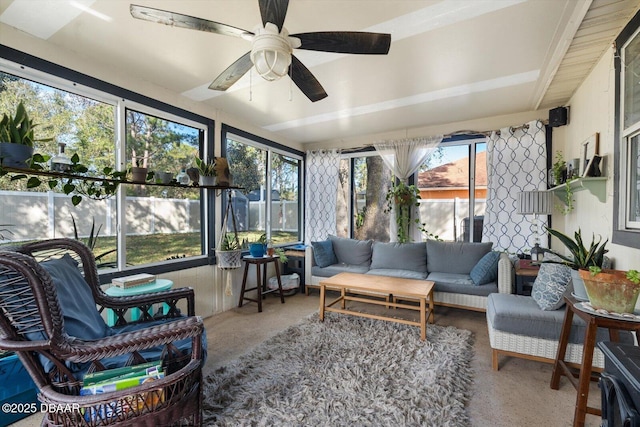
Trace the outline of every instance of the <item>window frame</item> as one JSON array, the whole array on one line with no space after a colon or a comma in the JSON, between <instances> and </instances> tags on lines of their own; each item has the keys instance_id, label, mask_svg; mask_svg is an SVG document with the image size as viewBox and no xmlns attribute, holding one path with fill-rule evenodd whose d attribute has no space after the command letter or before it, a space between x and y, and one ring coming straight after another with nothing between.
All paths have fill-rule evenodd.
<instances>
[{"instance_id":1,"label":"window frame","mask_svg":"<svg viewBox=\"0 0 640 427\"><path fill-rule=\"evenodd\" d=\"M221 155L227 158L227 139L232 139L238 142L248 145L253 146L266 151L266 160L265 185L266 198L265 231L267 238L271 239L271 188L272 184L271 179L271 168L272 154L275 153L299 159L300 163L298 178L298 195L299 241L288 243L282 246L290 246L304 242L305 223L304 212L304 191L306 154L304 152L294 149L223 123L221 129ZM222 226L222 217L217 224L217 230ZM226 207L227 199L224 199L222 206L223 211ZM217 245L217 240L213 242Z\"/></svg>"},{"instance_id":2,"label":"window frame","mask_svg":"<svg viewBox=\"0 0 640 427\"><path fill-rule=\"evenodd\" d=\"M614 79L615 84L614 142L614 190L612 243L640 249L640 229L630 228L627 223L629 202L628 183L630 175L628 153L628 138L635 136L640 128L640 122L633 124L625 130L623 117L624 109L624 78L623 74L622 51L634 37L640 37L640 11L628 22L615 41L614 63L615 73Z\"/></svg>"},{"instance_id":3,"label":"window frame","mask_svg":"<svg viewBox=\"0 0 640 427\"><path fill-rule=\"evenodd\" d=\"M214 154L214 135L215 125L214 120L129 90L3 45L0 45L0 70L16 76L113 105L116 110L115 127L114 132L116 136L115 147L117 151L114 167L124 168L122 149L124 145L125 107L149 112L170 120L172 116L186 123L197 123L205 128L204 147L199 147L200 155L205 151L209 156ZM113 277L142 272L158 274L206 265L214 262L213 240L214 236L213 228L215 205L215 195L212 190L201 196L201 236L204 253L200 256L157 263L104 271L99 274L101 283L109 283ZM121 228L120 223L117 230L118 247L120 250ZM118 203L118 210L122 204ZM124 192L119 189L119 194Z\"/></svg>"}]
</instances>

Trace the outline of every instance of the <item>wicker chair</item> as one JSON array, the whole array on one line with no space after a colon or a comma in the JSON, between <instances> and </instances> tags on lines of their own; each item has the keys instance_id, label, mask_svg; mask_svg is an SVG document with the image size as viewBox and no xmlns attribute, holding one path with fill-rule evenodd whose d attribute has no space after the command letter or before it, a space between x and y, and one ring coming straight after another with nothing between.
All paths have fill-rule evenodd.
<instances>
[{"instance_id":1,"label":"wicker chair","mask_svg":"<svg viewBox=\"0 0 640 427\"><path fill-rule=\"evenodd\" d=\"M202 402L202 367L206 350L202 320L194 314L194 293L190 287L145 295L126 297L110 297L100 289L94 256L86 246L76 240L54 239L25 245L0 252L0 350L15 351L39 390L38 398L47 410L41 424L45 426L131 426L200 425ZM70 256L74 261L70 270L91 290L86 292L96 309L95 315L104 323L100 314L106 307L118 313L118 324L112 328L103 325L107 332L104 337L81 339L70 333L75 320L67 315L73 311L67 304L77 304L75 289L72 298L61 289L51 268L51 262L68 262ZM113 367L116 362L128 366L161 359L166 375L162 378L123 390L101 394L80 396L84 374ZM167 303L170 309L163 319L150 315L148 310L156 303ZM133 324L126 324L124 313L133 307L140 308L143 317ZM177 307L179 301L186 301L188 315L182 316ZM149 353L160 357L147 360Z\"/></svg>"}]
</instances>

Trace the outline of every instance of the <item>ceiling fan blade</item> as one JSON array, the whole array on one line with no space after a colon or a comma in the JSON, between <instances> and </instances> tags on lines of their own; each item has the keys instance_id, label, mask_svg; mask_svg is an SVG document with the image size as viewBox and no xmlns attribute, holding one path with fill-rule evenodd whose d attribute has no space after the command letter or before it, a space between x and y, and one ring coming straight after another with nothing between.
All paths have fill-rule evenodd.
<instances>
[{"instance_id":1,"label":"ceiling fan blade","mask_svg":"<svg viewBox=\"0 0 640 427\"><path fill-rule=\"evenodd\" d=\"M290 76L293 81L306 96L313 102L315 102L327 97L327 94L321 85L305 65L303 65L296 57L292 55L292 62L290 68Z\"/></svg>"},{"instance_id":2,"label":"ceiling fan blade","mask_svg":"<svg viewBox=\"0 0 640 427\"><path fill-rule=\"evenodd\" d=\"M263 24L264 27L269 22L270 22L276 25L279 31L282 30L288 7L289 0L259 0L259 6Z\"/></svg>"},{"instance_id":3,"label":"ceiling fan blade","mask_svg":"<svg viewBox=\"0 0 640 427\"><path fill-rule=\"evenodd\" d=\"M246 72L250 70L253 65L250 56L250 52L247 52L221 73L211 84L208 88L214 90L225 91L240 79Z\"/></svg>"},{"instance_id":4,"label":"ceiling fan blade","mask_svg":"<svg viewBox=\"0 0 640 427\"><path fill-rule=\"evenodd\" d=\"M167 25L208 32L237 37L252 36L252 32L224 24L212 21L190 16L168 11L142 6L130 4L130 13L134 18Z\"/></svg>"},{"instance_id":5,"label":"ceiling fan blade","mask_svg":"<svg viewBox=\"0 0 640 427\"><path fill-rule=\"evenodd\" d=\"M337 32L329 31L327 32L315 32L295 34L290 36L301 39L302 44L298 49L353 54L387 54L389 50L391 41L391 35L384 33L356 32Z\"/></svg>"}]
</instances>

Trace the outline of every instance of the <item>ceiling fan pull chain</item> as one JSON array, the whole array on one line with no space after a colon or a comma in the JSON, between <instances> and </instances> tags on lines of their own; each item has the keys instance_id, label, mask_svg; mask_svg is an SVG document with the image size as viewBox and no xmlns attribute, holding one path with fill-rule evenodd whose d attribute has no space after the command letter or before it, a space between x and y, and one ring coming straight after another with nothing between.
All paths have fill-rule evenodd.
<instances>
[{"instance_id":1,"label":"ceiling fan pull chain","mask_svg":"<svg viewBox=\"0 0 640 427\"><path fill-rule=\"evenodd\" d=\"M292 79L289 79L289 100L291 103L292 99L292 87L293 83Z\"/></svg>"},{"instance_id":2,"label":"ceiling fan pull chain","mask_svg":"<svg viewBox=\"0 0 640 427\"><path fill-rule=\"evenodd\" d=\"M250 84L249 99L250 103L252 100L252 70L250 70L249 73Z\"/></svg>"}]
</instances>

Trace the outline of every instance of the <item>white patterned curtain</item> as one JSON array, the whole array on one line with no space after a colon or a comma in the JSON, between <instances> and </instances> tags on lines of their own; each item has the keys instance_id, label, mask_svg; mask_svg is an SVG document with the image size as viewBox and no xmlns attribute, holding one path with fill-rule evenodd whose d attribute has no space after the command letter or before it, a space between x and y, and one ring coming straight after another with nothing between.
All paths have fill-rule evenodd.
<instances>
[{"instance_id":1,"label":"white patterned curtain","mask_svg":"<svg viewBox=\"0 0 640 427\"><path fill-rule=\"evenodd\" d=\"M482 241L492 241L494 249L505 250L511 253L521 253L535 245L535 225L532 215L520 215L517 206L518 193L525 191L546 190L547 175L546 168L547 160L545 126L541 121L532 121L519 128L506 128L493 132L487 139L487 164L488 184ZM539 218L541 227L547 224L547 217L543 215Z\"/></svg>"},{"instance_id":2,"label":"white patterned curtain","mask_svg":"<svg viewBox=\"0 0 640 427\"><path fill-rule=\"evenodd\" d=\"M336 208L339 173L340 154L339 150L322 150L318 151L307 151L306 156L305 214L305 242L307 246L312 241L325 240L329 234L336 234Z\"/></svg>"},{"instance_id":3,"label":"white patterned curtain","mask_svg":"<svg viewBox=\"0 0 640 427\"><path fill-rule=\"evenodd\" d=\"M376 142L373 145L387 167L392 170L395 176L403 182L407 183L410 176L414 174L419 168L422 163L427 160L442 140L444 136L440 135L438 136L424 137ZM390 240L394 242L397 237L397 226L395 208L390 214ZM411 220L410 225L409 235L412 241L421 241L421 232L415 223ZM418 207L414 207L411 213L411 218L419 218L420 212Z\"/></svg>"}]
</instances>

